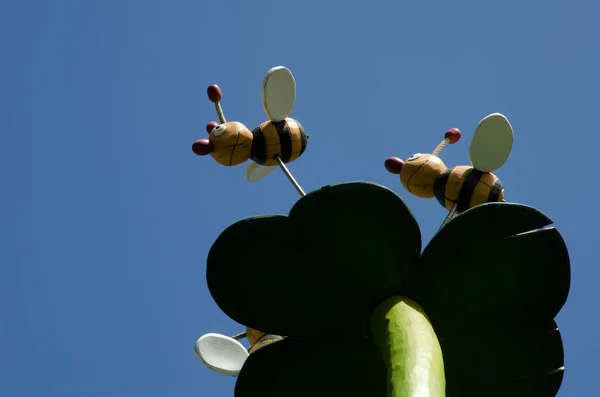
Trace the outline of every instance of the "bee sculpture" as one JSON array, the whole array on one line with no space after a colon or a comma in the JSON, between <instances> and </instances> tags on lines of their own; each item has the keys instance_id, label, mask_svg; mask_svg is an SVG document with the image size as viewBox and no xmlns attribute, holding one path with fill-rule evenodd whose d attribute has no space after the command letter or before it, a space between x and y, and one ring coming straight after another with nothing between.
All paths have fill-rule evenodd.
<instances>
[{"instance_id":1,"label":"bee sculpture","mask_svg":"<svg viewBox=\"0 0 600 397\"><path fill-rule=\"evenodd\" d=\"M210 101L214 103L220 123L212 122L207 124L208 139L199 139L193 143L192 148L194 153L201 156L209 154L218 163L225 166L234 166L252 160L245 170L245 177L247 181L255 181L263 178L271 172L279 165L290 181L303 197L304 193L285 165L299 158L306 149L309 137L301 124L296 120L288 117L292 110L295 101L296 87L294 78L290 70L282 66L271 68L266 74L262 86L262 101L263 109L269 119L251 131L242 123L235 121L226 121L220 103L222 96L222 92L219 86L214 84L208 87L207 92Z\"/></svg>"},{"instance_id":2,"label":"bee sculpture","mask_svg":"<svg viewBox=\"0 0 600 397\"><path fill-rule=\"evenodd\" d=\"M510 155L514 138L513 130L507 118L499 113L493 113L483 118L479 123L476 129L469 148L469 156L473 166L456 166L449 169L438 156L441 150L448 144L455 144L460 138L462 133L455 127L446 132L444 139L431 154L416 153L409 157L405 162L396 157L387 158L384 165L388 171L394 174L399 174L401 183L407 191L418 197L425 198L436 198L441 205L450 211L442 226L456 215L479 204L504 201L504 187L500 179L492 173L503 165Z\"/></svg>"},{"instance_id":3,"label":"bee sculpture","mask_svg":"<svg viewBox=\"0 0 600 397\"><path fill-rule=\"evenodd\" d=\"M237 376L249 354L269 344L283 339L283 337L278 335L269 334L247 327L246 332L230 337L215 333L211 333L203 335L196 341L195 348L195 352L199 360L208 368L219 373L230 376ZM247 339L250 345L248 350L238 341L243 338Z\"/></svg>"}]
</instances>

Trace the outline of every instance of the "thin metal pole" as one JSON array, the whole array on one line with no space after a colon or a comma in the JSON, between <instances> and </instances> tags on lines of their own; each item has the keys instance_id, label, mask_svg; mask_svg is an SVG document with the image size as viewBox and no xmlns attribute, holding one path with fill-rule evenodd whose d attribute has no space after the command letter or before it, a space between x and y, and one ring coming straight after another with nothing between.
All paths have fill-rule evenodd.
<instances>
[{"instance_id":1,"label":"thin metal pole","mask_svg":"<svg viewBox=\"0 0 600 397\"><path fill-rule=\"evenodd\" d=\"M237 340L239 340L247 337L247 332L244 332L233 336L232 339Z\"/></svg>"},{"instance_id":2,"label":"thin metal pole","mask_svg":"<svg viewBox=\"0 0 600 397\"><path fill-rule=\"evenodd\" d=\"M440 229L452 219L455 215L457 210L458 204L458 202L455 202L450 211L438 230Z\"/></svg>"},{"instance_id":3,"label":"thin metal pole","mask_svg":"<svg viewBox=\"0 0 600 397\"><path fill-rule=\"evenodd\" d=\"M294 178L283 162L280 157L276 155L275 157L280 167L289 180L301 196L304 197L306 194L298 183Z\"/></svg>"}]
</instances>

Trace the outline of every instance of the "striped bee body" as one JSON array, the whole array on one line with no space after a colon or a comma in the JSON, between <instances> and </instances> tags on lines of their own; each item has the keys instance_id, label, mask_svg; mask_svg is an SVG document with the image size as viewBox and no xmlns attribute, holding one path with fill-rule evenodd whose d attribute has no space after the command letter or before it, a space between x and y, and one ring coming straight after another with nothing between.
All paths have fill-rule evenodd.
<instances>
[{"instance_id":1,"label":"striped bee body","mask_svg":"<svg viewBox=\"0 0 600 397\"><path fill-rule=\"evenodd\" d=\"M278 164L275 158L279 156L283 163L288 163L293 161L300 157L307 147L308 135L300 123L292 118L286 118L281 121L267 121L255 128L252 132L253 138L250 159L259 164L265 166L274 166Z\"/></svg>"},{"instance_id":2,"label":"striped bee body","mask_svg":"<svg viewBox=\"0 0 600 397\"><path fill-rule=\"evenodd\" d=\"M281 336L272 334L268 334L251 328L247 328L247 339L250 344L250 348L248 350L249 353L252 353L260 348L277 341L285 339Z\"/></svg>"},{"instance_id":3,"label":"striped bee body","mask_svg":"<svg viewBox=\"0 0 600 397\"><path fill-rule=\"evenodd\" d=\"M447 209L451 210L454 204L457 203L457 214L477 205L490 202L502 202L504 199L504 187L500 179L490 172L483 172L468 166L457 166L445 170L440 176L436 178L434 185L434 194L440 204Z\"/></svg>"}]
</instances>

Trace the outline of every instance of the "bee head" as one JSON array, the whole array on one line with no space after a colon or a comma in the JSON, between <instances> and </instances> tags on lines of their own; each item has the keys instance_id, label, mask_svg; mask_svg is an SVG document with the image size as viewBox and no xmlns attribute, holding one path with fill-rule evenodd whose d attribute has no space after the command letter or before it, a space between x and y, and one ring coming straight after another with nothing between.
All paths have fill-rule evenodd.
<instances>
[{"instance_id":1,"label":"bee head","mask_svg":"<svg viewBox=\"0 0 600 397\"><path fill-rule=\"evenodd\" d=\"M248 160L251 151L253 136L251 132L246 126L239 122L233 121L220 124L210 123L207 127L207 131L209 126L214 127L210 131L208 140L212 148L210 155L219 163L226 166L231 166L240 164Z\"/></svg>"},{"instance_id":2,"label":"bee head","mask_svg":"<svg viewBox=\"0 0 600 397\"><path fill-rule=\"evenodd\" d=\"M405 161L395 158L386 159L386 167L389 171L400 175L400 180L403 186L411 193L419 197L426 198L434 197L434 187L435 181L447 168L441 159L435 155L416 153L411 156Z\"/></svg>"}]
</instances>

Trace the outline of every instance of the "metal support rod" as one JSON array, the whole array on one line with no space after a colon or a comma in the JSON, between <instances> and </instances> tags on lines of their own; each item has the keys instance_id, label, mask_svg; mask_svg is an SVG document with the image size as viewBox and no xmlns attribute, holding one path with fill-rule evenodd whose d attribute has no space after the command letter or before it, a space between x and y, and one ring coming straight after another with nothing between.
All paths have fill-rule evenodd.
<instances>
[{"instance_id":1,"label":"metal support rod","mask_svg":"<svg viewBox=\"0 0 600 397\"><path fill-rule=\"evenodd\" d=\"M455 202L450 211L438 230L439 230L453 218L456 214L456 213L458 206L458 202Z\"/></svg>"},{"instance_id":2,"label":"metal support rod","mask_svg":"<svg viewBox=\"0 0 600 397\"><path fill-rule=\"evenodd\" d=\"M239 334L233 336L232 339L237 340L239 340L247 337L247 332L243 332Z\"/></svg>"},{"instance_id":3,"label":"metal support rod","mask_svg":"<svg viewBox=\"0 0 600 397\"><path fill-rule=\"evenodd\" d=\"M280 167L289 180L301 196L304 197L306 194L287 168L281 159L277 154L275 157Z\"/></svg>"}]
</instances>

